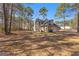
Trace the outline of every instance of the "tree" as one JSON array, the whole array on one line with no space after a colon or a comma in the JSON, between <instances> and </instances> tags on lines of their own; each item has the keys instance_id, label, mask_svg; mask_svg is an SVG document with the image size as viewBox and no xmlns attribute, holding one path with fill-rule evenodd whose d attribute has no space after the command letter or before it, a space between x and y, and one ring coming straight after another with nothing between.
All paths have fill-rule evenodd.
<instances>
[{"instance_id":1,"label":"tree","mask_svg":"<svg viewBox=\"0 0 79 59\"><path fill-rule=\"evenodd\" d=\"M12 26L12 17L13 17L13 11L14 11L13 8L14 7L13 5L14 5L13 3L5 3L5 5L3 4L3 9L4 11L3 12L6 13L4 14L4 20L6 18L7 20L4 21L7 21L8 24L5 26L6 29L6 26L8 27L7 29L9 35L11 33L11 26ZM4 9L6 8L6 12L5 11ZM7 17L5 17L6 15ZM6 6L5 6L6 5Z\"/></svg>"},{"instance_id":2,"label":"tree","mask_svg":"<svg viewBox=\"0 0 79 59\"><path fill-rule=\"evenodd\" d=\"M43 25L45 21L46 23L47 19L47 17L46 19L47 13L48 11L46 7L41 7L39 11L40 15L42 16L42 20L39 21L39 27L40 29L41 25ZM42 22L43 22L43 23L42 24Z\"/></svg>"},{"instance_id":3,"label":"tree","mask_svg":"<svg viewBox=\"0 0 79 59\"><path fill-rule=\"evenodd\" d=\"M5 34L9 34L8 29L8 11L7 6L9 6L5 3L3 3L3 7L4 19L4 28Z\"/></svg>"},{"instance_id":4,"label":"tree","mask_svg":"<svg viewBox=\"0 0 79 59\"><path fill-rule=\"evenodd\" d=\"M76 9L78 11L77 14L78 19L77 20L77 32L79 32L79 3L73 3L75 4L71 5L71 8Z\"/></svg>"},{"instance_id":5,"label":"tree","mask_svg":"<svg viewBox=\"0 0 79 59\"><path fill-rule=\"evenodd\" d=\"M59 5L57 9L55 17L56 16L60 18L63 18L64 20L64 31L65 29L66 22L65 24L66 21L66 17L68 16L66 13L67 9L71 6L70 5L66 3L63 3Z\"/></svg>"},{"instance_id":6,"label":"tree","mask_svg":"<svg viewBox=\"0 0 79 59\"><path fill-rule=\"evenodd\" d=\"M11 9L10 18L10 22L9 29L9 33L11 33L11 30L12 20L13 8L13 3L12 2L11 7L10 11Z\"/></svg>"},{"instance_id":7,"label":"tree","mask_svg":"<svg viewBox=\"0 0 79 59\"><path fill-rule=\"evenodd\" d=\"M15 7L17 14L19 9L20 12L22 17L23 7L23 6L19 4L7 3L3 3L3 7L4 17L4 21L5 27L4 25L5 29L5 34L10 34L11 32L12 20L14 9ZM17 8L17 9L16 10L16 8Z\"/></svg>"},{"instance_id":8,"label":"tree","mask_svg":"<svg viewBox=\"0 0 79 59\"><path fill-rule=\"evenodd\" d=\"M66 10L62 9L62 11L67 11L67 8L69 10L70 9L73 13L74 10L78 11L76 12L77 14L77 18L78 16L77 23L77 32L79 32L79 3L75 3L71 4L72 3L68 4L63 4L68 7L64 7L65 9Z\"/></svg>"},{"instance_id":9,"label":"tree","mask_svg":"<svg viewBox=\"0 0 79 59\"><path fill-rule=\"evenodd\" d=\"M25 22L27 18L29 20L30 21L30 23L33 22L29 20L29 19L32 19L31 17L32 17L33 14L33 11L31 7L27 7L27 8L21 4L13 4L13 3L3 3L2 5L4 6L1 7L3 8L3 16L4 16L4 29L5 31L4 32L5 32L5 34L10 34L12 30L11 28L12 28L13 25L13 23L17 22L14 19L16 18L17 20L19 16L19 24L20 24L20 29L23 29L23 26L22 25L23 25L23 22L25 24ZM31 26L30 26L31 29ZM24 25L24 26L26 26ZM28 16L28 17L27 16ZM18 22L18 21L17 21Z\"/></svg>"},{"instance_id":10,"label":"tree","mask_svg":"<svg viewBox=\"0 0 79 59\"><path fill-rule=\"evenodd\" d=\"M21 4L17 4L16 8L17 8L16 12L17 10L17 14L19 18L19 29L23 30L22 29L23 22L25 18L25 7Z\"/></svg>"},{"instance_id":11,"label":"tree","mask_svg":"<svg viewBox=\"0 0 79 59\"><path fill-rule=\"evenodd\" d=\"M32 17L34 12L32 8L31 7L27 7L26 10L28 19L30 20L28 20L29 26L29 30L32 30L32 26L31 28L32 24Z\"/></svg>"},{"instance_id":12,"label":"tree","mask_svg":"<svg viewBox=\"0 0 79 59\"><path fill-rule=\"evenodd\" d=\"M0 20L1 24L0 25L2 26L0 26L2 30L3 33L4 22L3 13L3 4L1 2L0 7Z\"/></svg>"},{"instance_id":13,"label":"tree","mask_svg":"<svg viewBox=\"0 0 79 59\"><path fill-rule=\"evenodd\" d=\"M42 9L41 7L39 11L40 15L42 15L44 21L45 19L45 18L47 15L48 10L44 7L42 7Z\"/></svg>"}]
</instances>

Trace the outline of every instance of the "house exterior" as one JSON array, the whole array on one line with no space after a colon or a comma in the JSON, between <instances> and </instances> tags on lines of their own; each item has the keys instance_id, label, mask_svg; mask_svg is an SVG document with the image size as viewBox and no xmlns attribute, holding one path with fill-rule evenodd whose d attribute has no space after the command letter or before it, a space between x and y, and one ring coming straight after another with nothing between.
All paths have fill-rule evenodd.
<instances>
[{"instance_id":1,"label":"house exterior","mask_svg":"<svg viewBox=\"0 0 79 59\"><path fill-rule=\"evenodd\" d=\"M39 20L36 24L36 31L45 32L56 32L60 30L60 27L56 24L52 21L54 20L44 20L43 22L41 19L39 23Z\"/></svg>"},{"instance_id":2,"label":"house exterior","mask_svg":"<svg viewBox=\"0 0 79 59\"><path fill-rule=\"evenodd\" d=\"M47 24L41 26L41 31L46 32L56 32L60 30L60 28L57 24L53 23L51 25L51 22L50 24L48 20Z\"/></svg>"},{"instance_id":3,"label":"house exterior","mask_svg":"<svg viewBox=\"0 0 79 59\"><path fill-rule=\"evenodd\" d=\"M48 25L48 31L51 32L56 32L60 30L60 28L57 24L53 23L53 24Z\"/></svg>"}]
</instances>

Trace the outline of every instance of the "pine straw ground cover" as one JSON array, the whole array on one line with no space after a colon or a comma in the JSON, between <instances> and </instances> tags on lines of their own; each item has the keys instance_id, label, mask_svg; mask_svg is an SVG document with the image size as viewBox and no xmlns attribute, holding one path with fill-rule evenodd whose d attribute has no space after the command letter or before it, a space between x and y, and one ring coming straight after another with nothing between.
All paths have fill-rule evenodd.
<instances>
[{"instance_id":1,"label":"pine straw ground cover","mask_svg":"<svg viewBox=\"0 0 79 59\"><path fill-rule=\"evenodd\" d=\"M48 33L40 32L42 33L38 32L31 32L27 31L29 32L25 31L15 31L17 32L12 32L16 34L8 35L0 34L0 55L3 56L70 56L79 55L79 34L77 33L62 32L52 33Z\"/></svg>"}]
</instances>

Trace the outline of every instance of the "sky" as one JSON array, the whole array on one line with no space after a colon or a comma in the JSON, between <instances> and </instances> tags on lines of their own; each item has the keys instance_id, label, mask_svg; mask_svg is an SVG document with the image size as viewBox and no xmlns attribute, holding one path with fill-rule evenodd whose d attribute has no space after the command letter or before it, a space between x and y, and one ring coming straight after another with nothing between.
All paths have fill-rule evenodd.
<instances>
[{"instance_id":1,"label":"sky","mask_svg":"<svg viewBox=\"0 0 79 59\"><path fill-rule=\"evenodd\" d=\"M46 7L48 11L47 14L47 19L50 19L48 20L53 19L55 20L53 21L62 21L64 19L56 19L55 16L57 7L61 4L59 3L27 3L29 4L26 3L22 5L26 6L24 7L29 7L27 6L32 7L33 11L34 9L33 19L35 19L39 17L39 9L42 7ZM70 18L69 16L68 20Z\"/></svg>"}]
</instances>

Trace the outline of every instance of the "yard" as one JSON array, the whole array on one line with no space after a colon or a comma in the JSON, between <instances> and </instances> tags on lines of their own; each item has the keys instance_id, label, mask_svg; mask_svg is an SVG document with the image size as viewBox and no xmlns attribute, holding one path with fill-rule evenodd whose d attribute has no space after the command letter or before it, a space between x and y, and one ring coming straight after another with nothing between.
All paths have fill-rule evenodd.
<instances>
[{"instance_id":1,"label":"yard","mask_svg":"<svg viewBox=\"0 0 79 59\"><path fill-rule=\"evenodd\" d=\"M12 32L16 34L8 35L0 34L0 55L11 56L9 55L14 56L16 55L17 56L66 56L75 55L79 55L79 34L77 33L62 32L52 33L37 32L22 31L15 31L17 32Z\"/></svg>"}]
</instances>

